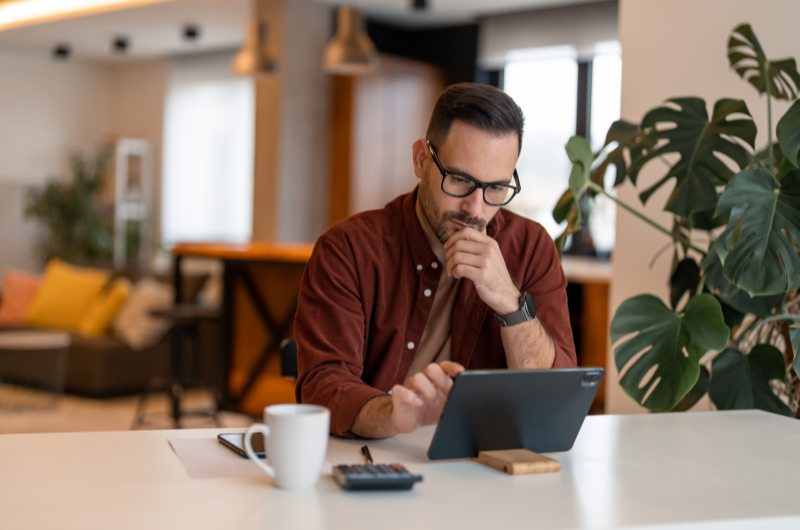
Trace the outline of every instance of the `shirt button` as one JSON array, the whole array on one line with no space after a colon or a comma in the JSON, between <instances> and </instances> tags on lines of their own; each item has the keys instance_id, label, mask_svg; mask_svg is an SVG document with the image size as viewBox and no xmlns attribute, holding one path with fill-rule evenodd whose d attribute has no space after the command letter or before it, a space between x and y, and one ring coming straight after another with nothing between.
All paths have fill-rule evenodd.
<instances>
[{"instance_id":1,"label":"shirt button","mask_svg":"<svg viewBox=\"0 0 800 530\"><path fill-rule=\"evenodd\" d=\"M408 349L413 349L415 345L414 346L414 342L409 342L407 345Z\"/></svg>"},{"instance_id":2,"label":"shirt button","mask_svg":"<svg viewBox=\"0 0 800 530\"><path fill-rule=\"evenodd\" d=\"M423 269L423 266L421 265L417 265L416 268L419 272L420 271Z\"/></svg>"},{"instance_id":3,"label":"shirt button","mask_svg":"<svg viewBox=\"0 0 800 530\"><path fill-rule=\"evenodd\" d=\"M431 293L431 291L430 289L426 289L424 290L424 294L426 297L430 297Z\"/></svg>"},{"instance_id":4,"label":"shirt button","mask_svg":"<svg viewBox=\"0 0 800 530\"><path fill-rule=\"evenodd\" d=\"M431 265L432 268L434 269L438 269L438 262L433 262Z\"/></svg>"}]
</instances>

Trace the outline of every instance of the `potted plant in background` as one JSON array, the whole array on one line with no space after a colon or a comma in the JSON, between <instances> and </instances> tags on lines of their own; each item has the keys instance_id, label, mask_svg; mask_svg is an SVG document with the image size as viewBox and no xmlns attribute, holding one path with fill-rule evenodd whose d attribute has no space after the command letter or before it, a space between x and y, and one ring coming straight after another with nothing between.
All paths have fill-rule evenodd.
<instances>
[{"instance_id":1,"label":"potted plant in background","mask_svg":"<svg viewBox=\"0 0 800 530\"><path fill-rule=\"evenodd\" d=\"M778 121L773 135L772 99L797 100L800 79L794 59L769 60L748 23L734 28L727 46L731 68L767 98L768 119L765 148L756 149L757 128L743 100L719 99L708 116L706 101L692 97L672 99L645 114L639 126L619 120L610 127L603 150L594 155L584 137L572 137L565 148L573 165L568 188L552 213L556 222L568 222L565 231L556 241L560 253L567 236L580 228L582 222L578 202L586 195L604 194L628 211L672 239L673 259L668 306L655 296L645 293L622 302L611 323L611 337L621 386L636 401L653 412L687 410L707 393L718 409L756 408L800 418L800 356L796 356L800 340L800 147L800 101L795 101ZM607 168L616 166L615 188L627 179L636 187L641 169L652 162L667 165L663 177L638 195L644 204L657 189L674 179L675 186L664 208L674 216L672 230L664 228L609 193L603 185Z\"/></svg>"},{"instance_id":2,"label":"potted plant in background","mask_svg":"<svg viewBox=\"0 0 800 530\"><path fill-rule=\"evenodd\" d=\"M41 187L30 189L26 197L24 212L26 216L35 219L43 228L37 251L43 263L55 257L72 263L109 265L113 250L113 238L111 214L102 208L99 200L102 190L110 154L105 149L93 157L76 155L71 160L71 177L68 181L50 180Z\"/></svg>"}]
</instances>

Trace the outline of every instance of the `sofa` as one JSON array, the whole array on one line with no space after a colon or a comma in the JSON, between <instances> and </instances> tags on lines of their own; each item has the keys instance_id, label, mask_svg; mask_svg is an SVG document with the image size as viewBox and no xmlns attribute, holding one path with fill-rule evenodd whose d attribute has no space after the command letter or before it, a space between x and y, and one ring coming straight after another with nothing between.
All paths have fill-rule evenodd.
<instances>
[{"instance_id":1,"label":"sofa","mask_svg":"<svg viewBox=\"0 0 800 530\"><path fill-rule=\"evenodd\" d=\"M69 348L64 389L66 393L87 397L102 398L138 393L142 391L150 380L156 377L167 378L171 372L170 350L172 345L173 335L171 330L156 344L141 351L134 351L121 340L110 333L95 337L88 337L70 331L72 342ZM220 323L205 321L196 326L195 349L192 353L191 375L202 380L213 388L223 389L225 382L225 363L221 350ZM0 381L36 387L47 387L49 375L42 370L39 362L30 362L31 352L5 350L0 355ZM206 275L183 275L184 303L194 302L207 277ZM14 326L0 326L0 332L33 328Z\"/></svg>"}]
</instances>

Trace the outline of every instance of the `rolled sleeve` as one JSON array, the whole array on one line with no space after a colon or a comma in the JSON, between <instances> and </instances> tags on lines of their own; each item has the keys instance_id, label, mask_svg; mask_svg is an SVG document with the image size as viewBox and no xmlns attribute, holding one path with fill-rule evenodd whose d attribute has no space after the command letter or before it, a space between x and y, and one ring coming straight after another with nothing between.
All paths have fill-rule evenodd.
<instances>
[{"instance_id":1,"label":"rolled sleeve","mask_svg":"<svg viewBox=\"0 0 800 530\"><path fill-rule=\"evenodd\" d=\"M323 236L317 243L303 276L299 297L295 325L298 347L298 365L299 373L296 388L297 402L327 406L331 411L331 433L338 436L354 437L350 430L357 414L366 402L384 392L367 384L362 380L365 352L365 334L366 320L360 294L357 274L352 255L348 255L346 245L336 244Z\"/></svg>"},{"instance_id":2,"label":"rolled sleeve","mask_svg":"<svg viewBox=\"0 0 800 530\"><path fill-rule=\"evenodd\" d=\"M554 341L555 353L553 368L570 368L577 367L577 359L570 322L566 290L567 282L554 244L545 231L537 243L535 253L538 265L537 270L522 287L532 298L536 307L537 317Z\"/></svg>"}]
</instances>

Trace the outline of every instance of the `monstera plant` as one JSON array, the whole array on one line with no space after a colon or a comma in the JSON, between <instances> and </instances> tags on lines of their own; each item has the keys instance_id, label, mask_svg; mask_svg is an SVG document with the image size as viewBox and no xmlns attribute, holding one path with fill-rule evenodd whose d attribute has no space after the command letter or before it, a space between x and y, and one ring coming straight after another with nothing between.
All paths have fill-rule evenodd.
<instances>
[{"instance_id":1,"label":"monstera plant","mask_svg":"<svg viewBox=\"0 0 800 530\"><path fill-rule=\"evenodd\" d=\"M744 23L733 30L728 42L728 58L734 71L766 98L768 121L765 147L757 149L757 128L744 101L724 98L714 103L710 115L705 100L689 97L671 99L646 114L639 125L618 121L610 127L603 150L593 154L585 138L572 137L565 148L573 165L568 188L553 210L554 220L568 224L556 242L560 251L569 235L579 229L582 221L578 202L585 196L603 194L643 221L670 237L673 254L669 306L657 297L646 293L626 300L619 307L610 326L616 365L622 375L619 383L634 400L652 411L687 410L707 393L718 409L756 408L800 418L800 356L796 355L800 342L800 156L800 79L794 59L769 60L750 26ZM640 190L639 198L644 203L667 182L675 182L664 209L674 215L671 230L663 227L618 199L605 186L605 173L610 166L616 167L615 187L627 180ZM650 163L667 169L662 178L643 190L637 176ZM772 129L772 99L795 101ZM707 247L696 241L710 241Z\"/></svg>"}]
</instances>

